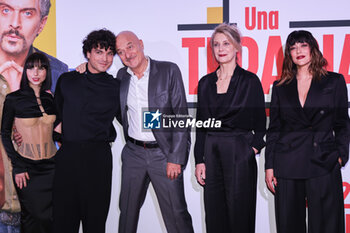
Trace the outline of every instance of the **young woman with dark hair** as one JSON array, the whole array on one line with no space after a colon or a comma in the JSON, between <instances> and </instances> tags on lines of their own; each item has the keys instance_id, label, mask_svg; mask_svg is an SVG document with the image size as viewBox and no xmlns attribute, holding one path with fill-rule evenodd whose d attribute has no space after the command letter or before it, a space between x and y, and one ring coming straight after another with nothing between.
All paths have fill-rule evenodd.
<instances>
[{"instance_id":1,"label":"young woman with dark hair","mask_svg":"<svg viewBox=\"0 0 350 233\"><path fill-rule=\"evenodd\" d=\"M273 84L270 112L270 123L267 135L266 157L265 161L266 183L270 191L275 194L275 205L277 233L341 233L345 233L343 191L340 167L345 165L348 160L349 150L349 125L347 87L344 78L341 74L326 71L325 67L327 63L319 49L316 39L307 31L294 31L287 38L281 78ZM306 205L308 214L306 222Z\"/></svg>"},{"instance_id":2,"label":"young woman with dark hair","mask_svg":"<svg viewBox=\"0 0 350 233\"><path fill-rule=\"evenodd\" d=\"M50 92L51 84L51 77L50 64L48 59L43 53L33 53L26 60L20 85L20 89L7 95L4 103L2 121L1 133L4 146L13 166L13 176L15 183L21 206L21 232L26 233L48 233L52 232L52 191L54 171L54 162L53 158L57 150L53 140L53 131L56 114L53 102L53 97ZM14 147L11 137L13 125L16 125L16 129L22 137L22 144L17 148Z\"/></svg>"}]
</instances>

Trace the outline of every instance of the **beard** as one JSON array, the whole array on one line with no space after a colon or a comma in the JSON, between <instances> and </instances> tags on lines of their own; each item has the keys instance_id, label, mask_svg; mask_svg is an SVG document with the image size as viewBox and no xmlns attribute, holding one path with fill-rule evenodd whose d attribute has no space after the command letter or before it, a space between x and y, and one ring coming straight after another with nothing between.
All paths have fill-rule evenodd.
<instances>
[{"instance_id":1,"label":"beard","mask_svg":"<svg viewBox=\"0 0 350 233\"><path fill-rule=\"evenodd\" d=\"M18 30L12 29L8 31L3 32L0 38L0 46L3 51L9 54L14 55L20 54L24 52L25 51L27 47L27 43L25 38ZM6 36L13 35L13 34L19 37L20 39L17 41L11 41L7 40Z\"/></svg>"}]
</instances>

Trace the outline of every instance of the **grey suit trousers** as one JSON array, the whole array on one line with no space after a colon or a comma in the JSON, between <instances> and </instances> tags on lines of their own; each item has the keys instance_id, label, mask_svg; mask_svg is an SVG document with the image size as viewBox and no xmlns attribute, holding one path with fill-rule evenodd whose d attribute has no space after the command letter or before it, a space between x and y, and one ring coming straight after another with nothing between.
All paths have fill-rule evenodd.
<instances>
[{"instance_id":1,"label":"grey suit trousers","mask_svg":"<svg viewBox=\"0 0 350 233\"><path fill-rule=\"evenodd\" d=\"M119 233L136 233L140 209L144 202L149 184L151 181L154 188L165 224L166 228L169 233L193 233L192 220L187 208L184 194L183 173L175 180L170 180L166 175L167 158L162 152L160 148L149 149L134 144L128 141L122 152L122 177L120 199L120 206Z\"/></svg>"}]
</instances>

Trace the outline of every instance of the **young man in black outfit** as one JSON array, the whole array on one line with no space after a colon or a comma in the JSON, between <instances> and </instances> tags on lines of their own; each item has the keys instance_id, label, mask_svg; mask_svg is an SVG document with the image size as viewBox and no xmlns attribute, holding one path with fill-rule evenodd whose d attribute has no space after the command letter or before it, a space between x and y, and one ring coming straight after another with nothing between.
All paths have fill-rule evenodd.
<instances>
[{"instance_id":1,"label":"young man in black outfit","mask_svg":"<svg viewBox=\"0 0 350 233\"><path fill-rule=\"evenodd\" d=\"M54 100L57 108L57 120L62 123L62 145L56 156L56 171L54 183L53 199L54 233L78 233L80 222L81 220L84 233L104 233L106 220L110 202L112 167L112 157L110 145L116 138L116 133L112 123L119 110L119 82L110 75L105 72L112 64L116 52L115 43L115 35L110 31L104 29L90 33L83 42L83 53L88 60L86 71L81 74L75 71L62 74L57 83Z\"/></svg>"}]
</instances>

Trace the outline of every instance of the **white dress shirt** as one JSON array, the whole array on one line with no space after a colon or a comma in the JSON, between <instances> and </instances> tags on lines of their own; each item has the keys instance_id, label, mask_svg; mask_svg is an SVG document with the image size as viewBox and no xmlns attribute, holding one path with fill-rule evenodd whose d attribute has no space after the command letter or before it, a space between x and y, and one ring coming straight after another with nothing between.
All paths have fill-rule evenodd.
<instances>
[{"instance_id":1,"label":"white dress shirt","mask_svg":"<svg viewBox=\"0 0 350 233\"><path fill-rule=\"evenodd\" d=\"M148 89L150 69L150 60L148 56L147 58L148 62L147 67L143 75L139 80L129 67L127 71L131 76L128 93L127 100L128 112L127 110L129 124L128 131L128 135L133 138L137 140L144 141L156 141L156 140L151 130L143 129L143 112L148 110L149 105L148 104Z\"/></svg>"}]
</instances>

